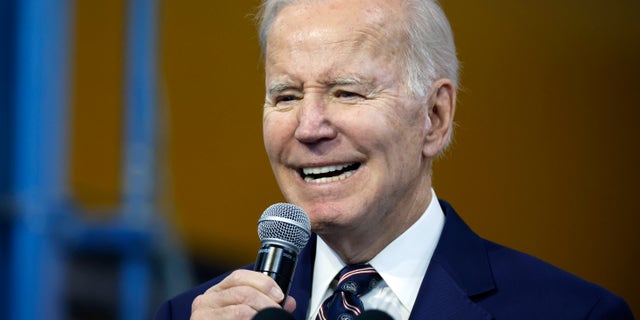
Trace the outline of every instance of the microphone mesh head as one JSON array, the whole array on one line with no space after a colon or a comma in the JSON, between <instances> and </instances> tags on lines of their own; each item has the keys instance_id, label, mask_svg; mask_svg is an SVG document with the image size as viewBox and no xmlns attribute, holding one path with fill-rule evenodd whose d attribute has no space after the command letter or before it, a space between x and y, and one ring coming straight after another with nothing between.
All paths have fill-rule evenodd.
<instances>
[{"instance_id":1,"label":"microphone mesh head","mask_svg":"<svg viewBox=\"0 0 640 320\"><path fill-rule=\"evenodd\" d=\"M298 253L303 249L310 237L311 231L310 222L305 212L300 207L287 203L277 203L268 207L263 213L258 222L258 233L261 243L274 243L286 246Z\"/></svg>"}]
</instances>

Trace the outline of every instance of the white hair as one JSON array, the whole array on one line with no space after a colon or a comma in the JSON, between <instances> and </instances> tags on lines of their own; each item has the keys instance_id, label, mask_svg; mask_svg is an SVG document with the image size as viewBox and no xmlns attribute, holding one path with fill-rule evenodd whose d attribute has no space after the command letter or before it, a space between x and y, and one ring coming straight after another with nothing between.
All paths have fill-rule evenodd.
<instances>
[{"instance_id":1,"label":"white hair","mask_svg":"<svg viewBox=\"0 0 640 320\"><path fill-rule=\"evenodd\" d=\"M401 28L406 34L407 42L401 52L401 62L404 66L407 85L409 92L417 97L425 97L433 81L442 78L450 79L458 88L458 63L452 30L444 12L436 0L403 0L405 16ZM305 0L263 0L259 17L259 38L264 56L266 50L267 40L270 28L280 11L289 4L300 2Z\"/></svg>"}]
</instances>

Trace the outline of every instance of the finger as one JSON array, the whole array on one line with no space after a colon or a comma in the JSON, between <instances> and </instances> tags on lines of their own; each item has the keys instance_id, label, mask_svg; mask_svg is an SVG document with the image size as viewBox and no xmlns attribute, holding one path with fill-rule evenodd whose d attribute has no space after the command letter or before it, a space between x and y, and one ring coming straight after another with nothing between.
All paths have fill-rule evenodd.
<instances>
[{"instance_id":1,"label":"finger","mask_svg":"<svg viewBox=\"0 0 640 320\"><path fill-rule=\"evenodd\" d=\"M246 305L255 310L260 310L269 307L278 307L279 303L270 297L252 287L246 286L238 286L218 291L214 290L209 291L197 297L192 304L192 308L222 308L233 305Z\"/></svg>"},{"instance_id":2,"label":"finger","mask_svg":"<svg viewBox=\"0 0 640 320\"><path fill-rule=\"evenodd\" d=\"M293 312L296 308L296 306L297 304L295 299L291 296L287 296L285 299L283 307L283 309L290 313L294 313Z\"/></svg>"},{"instance_id":3,"label":"finger","mask_svg":"<svg viewBox=\"0 0 640 320\"><path fill-rule=\"evenodd\" d=\"M275 281L266 275L258 272L247 270L236 270L216 285L207 290L207 292L212 291L222 291L231 288L245 286L252 287L268 296L277 303L281 302L284 298L284 294Z\"/></svg>"}]
</instances>

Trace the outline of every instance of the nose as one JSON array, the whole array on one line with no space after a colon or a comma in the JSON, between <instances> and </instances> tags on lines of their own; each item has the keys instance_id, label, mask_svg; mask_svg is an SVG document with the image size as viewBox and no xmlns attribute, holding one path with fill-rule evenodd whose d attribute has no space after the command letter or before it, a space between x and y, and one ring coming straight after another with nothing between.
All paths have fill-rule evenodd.
<instances>
[{"instance_id":1,"label":"nose","mask_svg":"<svg viewBox=\"0 0 640 320\"><path fill-rule=\"evenodd\" d=\"M304 98L297 114L298 121L298 125L293 136L299 141L306 144L314 144L326 140L330 140L336 137L337 131L332 122L331 115L327 109L327 105L321 97L312 97L308 96Z\"/></svg>"}]
</instances>

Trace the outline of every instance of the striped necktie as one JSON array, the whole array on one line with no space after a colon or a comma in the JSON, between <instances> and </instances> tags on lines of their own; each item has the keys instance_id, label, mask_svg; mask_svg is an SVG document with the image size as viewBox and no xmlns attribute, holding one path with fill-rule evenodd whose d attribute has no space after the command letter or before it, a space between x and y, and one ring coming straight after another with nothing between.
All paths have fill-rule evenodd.
<instances>
[{"instance_id":1,"label":"striped necktie","mask_svg":"<svg viewBox=\"0 0 640 320\"><path fill-rule=\"evenodd\" d=\"M351 320L364 311L363 303L359 298L368 292L378 284L381 278L374 268L368 264L358 264L354 265L349 265L343 268L338 275L338 284L333 294L324 301L315 320Z\"/></svg>"}]
</instances>

